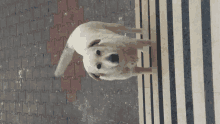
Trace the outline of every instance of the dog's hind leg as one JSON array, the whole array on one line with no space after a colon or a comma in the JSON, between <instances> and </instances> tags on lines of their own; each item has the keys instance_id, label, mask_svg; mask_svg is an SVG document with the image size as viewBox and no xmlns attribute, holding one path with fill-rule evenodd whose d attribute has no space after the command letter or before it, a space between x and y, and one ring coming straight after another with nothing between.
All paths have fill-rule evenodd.
<instances>
[{"instance_id":1,"label":"dog's hind leg","mask_svg":"<svg viewBox=\"0 0 220 124\"><path fill-rule=\"evenodd\" d=\"M154 42L150 40L139 39L136 39L136 41L131 43L134 44L132 43L136 44L133 46L138 49L143 49L143 46L151 46L152 42L153 44Z\"/></svg>"},{"instance_id":2,"label":"dog's hind leg","mask_svg":"<svg viewBox=\"0 0 220 124\"><path fill-rule=\"evenodd\" d=\"M66 68L72 59L73 55L73 54L75 50L74 50L70 48L68 48L67 44L66 47L65 47L58 63L58 65L54 74L57 78L58 77L63 76L66 69Z\"/></svg>"},{"instance_id":3,"label":"dog's hind leg","mask_svg":"<svg viewBox=\"0 0 220 124\"><path fill-rule=\"evenodd\" d=\"M105 28L112 31L113 32L118 33L123 31L129 33L141 33L142 35L143 31L142 29L132 28L127 27L120 24L114 23L105 23L103 24Z\"/></svg>"}]
</instances>

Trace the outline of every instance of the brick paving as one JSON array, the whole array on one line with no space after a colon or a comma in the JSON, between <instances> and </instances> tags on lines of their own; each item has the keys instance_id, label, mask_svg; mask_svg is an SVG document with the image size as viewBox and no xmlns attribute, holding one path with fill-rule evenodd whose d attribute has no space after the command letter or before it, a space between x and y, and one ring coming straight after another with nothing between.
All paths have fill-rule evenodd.
<instances>
[{"instance_id":1,"label":"brick paving","mask_svg":"<svg viewBox=\"0 0 220 124\"><path fill-rule=\"evenodd\" d=\"M50 124L58 123L63 124L124 124L138 124L138 118L137 78L134 77L124 81L104 81L98 82L90 78L84 70L81 56L74 52L73 59L65 72L65 78L54 78L54 72L65 44L70 33L79 25L85 22L94 20L106 22L117 22L120 16L124 22L126 26L135 27L134 0L0 0L0 103L0 123L27 124ZM126 34L131 37L135 37L135 34Z\"/></svg>"}]
</instances>

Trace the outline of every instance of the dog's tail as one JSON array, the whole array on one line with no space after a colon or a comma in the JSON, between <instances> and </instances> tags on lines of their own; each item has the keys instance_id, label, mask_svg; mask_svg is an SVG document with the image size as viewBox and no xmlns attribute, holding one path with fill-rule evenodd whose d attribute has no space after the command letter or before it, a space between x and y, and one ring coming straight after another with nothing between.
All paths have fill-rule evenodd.
<instances>
[{"instance_id":1,"label":"dog's tail","mask_svg":"<svg viewBox=\"0 0 220 124\"><path fill-rule=\"evenodd\" d=\"M67 44L66 45L63 51L57 66L56 70L54 74L56 77L64 76L64 73L71 60L72 60L73 54L75 51L74 49L69 48Z\"/></svg>"}]
</instances>

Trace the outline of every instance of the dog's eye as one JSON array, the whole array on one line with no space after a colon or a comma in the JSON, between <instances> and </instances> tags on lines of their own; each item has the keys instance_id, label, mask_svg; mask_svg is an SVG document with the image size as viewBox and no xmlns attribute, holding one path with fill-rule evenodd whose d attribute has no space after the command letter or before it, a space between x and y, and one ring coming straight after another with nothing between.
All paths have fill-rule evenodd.
<instances>
[{"instance_id":1,"label":"dog's eye","mask_svg":"<svg viewBox=\"0 0 220 124\"><path fill-rule=\"evenodd\" d=\"M101 64L98 64L97 67L99 70L101 68Z\"/></svg>"},{"instance_id":2,"label":"dog's eye","mask_svg":"<svg viewBox=\"0 0 220 124\"><path fill-rule=\"evenodd\" d=\"M101 53L98 49L96 52L97 55L100 55Z\"/></svg>"}]
</instances>

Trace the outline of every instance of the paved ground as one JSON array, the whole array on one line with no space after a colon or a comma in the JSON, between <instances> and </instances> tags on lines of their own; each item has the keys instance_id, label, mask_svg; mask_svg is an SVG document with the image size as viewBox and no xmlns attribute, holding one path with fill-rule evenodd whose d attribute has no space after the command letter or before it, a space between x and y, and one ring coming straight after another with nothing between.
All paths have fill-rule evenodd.
<instances>
[{"instance_id":1,"label":"paved ground","mask_svg":"<svg viewBox=\"0 0 220 124\"><path fill-rule=\"evenodd\" d=\"M39 124L57 123L64 124L66 123L71 124L105 124L138 124L138 118L137 79L136 76L128 80L110 82L106 81L98 82L90 78L84 70L82 63L82 59L79 55L75 54L69 68L65 73L65 78L54 78L53 74L55 69L64 45L70 33L78 25L85 22L94 20L108 22L118 22L119 17L122 17L126 26L135 27L134 0L79 0L79 2L75 0L1 0L0 3L0 89L0 118L1 123L9 123L30 124L34 123ZM132 37L136 35L126 34Z\"/></svg>"}]
</instances>

